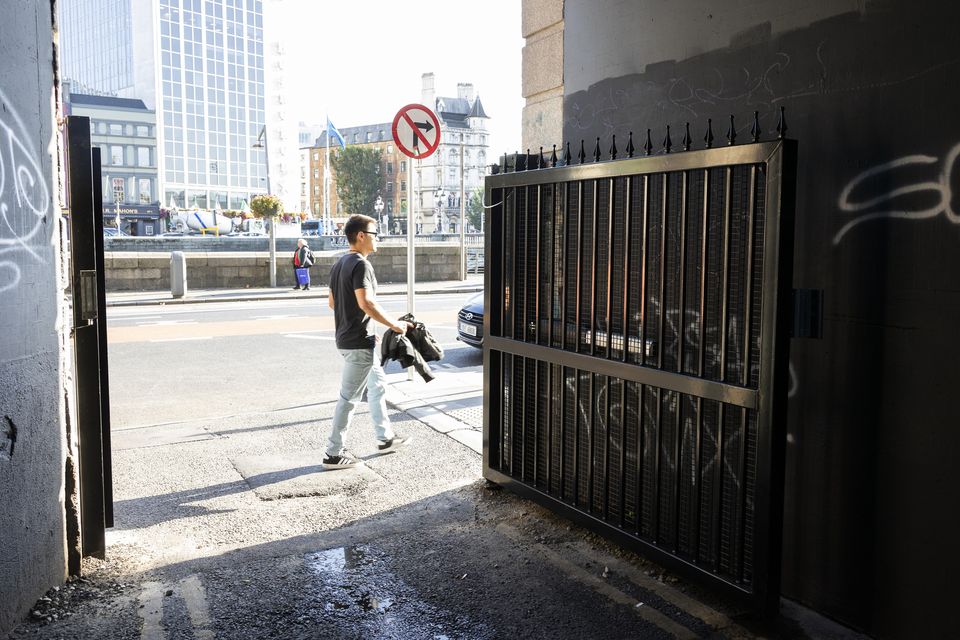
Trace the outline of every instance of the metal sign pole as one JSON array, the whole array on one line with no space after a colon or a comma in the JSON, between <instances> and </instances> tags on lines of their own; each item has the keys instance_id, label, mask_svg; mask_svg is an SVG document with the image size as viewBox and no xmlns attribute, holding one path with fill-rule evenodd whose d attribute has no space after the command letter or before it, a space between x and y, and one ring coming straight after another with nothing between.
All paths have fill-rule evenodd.
<instances>
[{"instance_id":1,"label":"metal sign pole","mask_svg":"<svg viewBox=\"0 0 960 640\"><path fill-rule=\"evenodd\" d=\"M467 278L465 241L465 184L464 161L464 134L460 133L460 138L460 233L460 267L459 271L461 280L465 281Z\"/></svg>"},{"instance_id":2,"label":"metal sign pole","mask_svg":"<svg viewBox=\"0 0 960 640\"><path fill-rule=\"evenodd\" d=\"M417 200L414 182L413 159L408 160L408 184L407 229L407 307L410 314L415 314L415 239L414 204ZM414 367L407 367L409 381L414 379Z\"/></svg>"}]
</instances>

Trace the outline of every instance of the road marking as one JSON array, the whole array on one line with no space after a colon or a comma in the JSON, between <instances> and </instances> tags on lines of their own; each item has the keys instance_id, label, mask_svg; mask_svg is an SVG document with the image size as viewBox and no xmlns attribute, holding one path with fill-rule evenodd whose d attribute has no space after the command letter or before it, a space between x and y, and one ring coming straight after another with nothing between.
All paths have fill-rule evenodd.
<instances>
[{"instance_id":1,"label":"road marking","mask_svg":"<svg viewBox=\"0 0 960 640\"><path fill-rule=\"evenodd\" d=\"M144 582L140 596L139 615L143 622L141 634L142 640L165 640L165 634L161 624L163 612L163 585L158 582Z\"/></svg>"},{"instance_id":2,"label":"road marking","mask_svg":"<svg viewBox=\"0 0 960 640\"><path fill-rule=\"evenodd\" d=\"M199 337L189 337L177 338L155 339L148 340L148 342L157 343L168 342L187 341L208 340L212 339L212 336L203 336Z\"/></svg>"},{"instance_id":3,"label":"road marking","mask_svg":"<svg viewBox=\"0 0 960 640\"><path fill-rule=\"evenodd\" d=\"M137 326L159 326L182 325L187 325L198 324L198 321L180 320L160 320L160 321L140 323L136 323Z\"/></svg>"},{"instance_id":4,"label":"road marking","mask_svg":"<svg viewBox=\"0 0 960 640\"><path fill-rule=\"evenodd\" d=\"M141 316L137 315L133 316L122 316L112 317L112 314L108 314L108 321L111 321L119 319L128 320L146 320L159 319L163 317L159 315L151 315Z\"/></svg>"},{"instance_id":5,"label":"road marking","mask_svg":"<svg viewBox=\"0 0 960 640\"><path fill-rule=\"evenodd\" d=\"M281 319L300 318L305 316L294 315L296 314L276 314L278 315L273 315L253 316L250 318L255 320L262 319L272 320Z\"/></svg>"},{"instance_id":6,"label":"road marking","mask_svg":"<svg viewBox=\"0 0 960 640\"><path fill-rule=\"evenodd\" d=\"M333 341L336 339L334 336L321 336L307 335L303 333L285 333L280 335L284 336L282 337L295 338L318 340Z\"/></svg>"},{"instance_id":7,"label":"road marking","mask_svg":"<svg viewBox=\"0 0 960 640\"><path fill-rule=\"evenodd\" d=\"M214 635L211 624L205 590L198 576L194 574L187 577L180 582L180 592L185 602L193 628L194 636L198 640L213 640Z\"/></svg>"}]
</instances>

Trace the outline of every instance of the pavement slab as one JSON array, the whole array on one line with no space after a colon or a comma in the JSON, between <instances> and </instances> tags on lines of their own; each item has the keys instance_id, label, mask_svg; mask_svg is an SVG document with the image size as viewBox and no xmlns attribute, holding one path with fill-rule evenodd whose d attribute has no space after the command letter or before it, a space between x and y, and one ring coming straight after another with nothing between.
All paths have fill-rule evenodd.
<instances>
[{"instance_id":1,"label":"pavement slab","mask_svg":"<svg viewBox=\"0 0 960 640\"><path fill-rule=\"evenodd\" d=\"M324 456L324 449L291 452L268 455L253 455L238 457L231 462L256 495L262 500L275 500L285 498L312 496L351 495L383 479L363 463L348 469L325 469L321 462Z\"/></svg>"}]
</instances>

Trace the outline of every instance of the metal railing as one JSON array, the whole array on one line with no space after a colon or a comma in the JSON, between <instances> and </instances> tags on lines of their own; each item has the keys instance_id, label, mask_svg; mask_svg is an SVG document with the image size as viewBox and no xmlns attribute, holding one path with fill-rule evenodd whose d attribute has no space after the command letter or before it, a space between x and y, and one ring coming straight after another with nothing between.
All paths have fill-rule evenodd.
<instances>
[{"instance_id":1,"label":"metal railing","mask_svg":"<svg viewBox=\"0 0 960 640\"><path fill-rule=\"evenodd\" d=\"M660 154L654 156L648 131L644 157L635 158L631 135L626 159L601 163L599 140L590 164L582 150L575 165L568 148L563 159L518 155L506 172L487 178L485 202L494 203L488 222L484 344L484 475L643 551L672 568L700 577L768 612L778 605L782 468L790 290L795 142L784 140L782 119L777 141L759 142L759 124L750 144L736 145L733 123L726 147L712 149L713 134L707 129L707 149L692 151L688 126L679 153L673 153L669 129Z\"/></svg>"}]
</instances>

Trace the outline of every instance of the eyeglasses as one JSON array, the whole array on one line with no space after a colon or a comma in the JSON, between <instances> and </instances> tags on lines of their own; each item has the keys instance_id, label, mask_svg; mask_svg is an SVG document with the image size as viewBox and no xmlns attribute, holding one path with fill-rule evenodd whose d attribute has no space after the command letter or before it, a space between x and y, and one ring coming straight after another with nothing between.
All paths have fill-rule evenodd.
<instances>
[{"instance_id":1,"label":"eyeglasses","mask_svg":"<svg viewBox=\"0 0 960 640\"><path fill-rule=\"evenodd\" d=\"M363 232L367 235L375 236L375 237L379 235L378 232L374 231L365 231Z\"/></svg>"}]
</instances>

